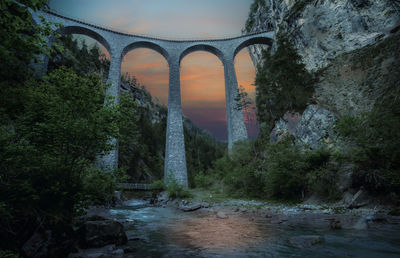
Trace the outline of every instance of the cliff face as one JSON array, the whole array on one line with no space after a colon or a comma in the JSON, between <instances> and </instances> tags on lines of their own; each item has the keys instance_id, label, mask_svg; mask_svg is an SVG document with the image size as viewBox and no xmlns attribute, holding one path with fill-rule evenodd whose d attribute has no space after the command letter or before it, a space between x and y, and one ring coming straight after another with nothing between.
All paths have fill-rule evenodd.
<instances>
[{"instance_id":1,"label":"cliff face","mask_svg":"<svg viewBox=\"0 0 400 258\"><path fill-rule=\"evenodd\" d=\"M281 119L277 123L271 135L272 142L278 140L281 135L288 133L294 135L297 141L296 132L307 130L312 132L307 142L317 143L331 136L319 137L326 128L334 126L334 119L329 118L334 116L339 118L344 115L356 115L369 110L378 102L387 88L397 87L400 80L400 15L400 1L393 0L257 0L252 7L244 32L253 32L261 30L272 29L276 34L285 33L294 44L308 70L314 73L317 79L313 101L317 106L310 106L305 111L323 108L322 114L330 114L326 118L319 116L319 121L313 121L316 116L309 116L307 112L303 114L297 113L296 119L292 120L291 110ZM262 49L267 49L261 45L248 47L255 66L260 65ZM296 128L289 129L292 123L296 123ZM303 123L308 128L300 128ZM328 125L320 121L329 121Z\"/></svg>"},{"instance_id":2,"label":"cliff face","mask_svg":"<svg viewBox=\"0 0 400 258\"><path fill-rule=\"evenodd\" d=\"M399 6L397 0L274 0L258 0L250 14L248 24L243 32L252 32L269 29L273 29L277 33L281 32L288 33L290 39L296 46L308 70L316 71L327 66L334 58L343 53L351 51L382 40L389 36L400 24ZM258 64L261 58L261 46L249 47L254 64Z\"/></svg>"}]
</instances>

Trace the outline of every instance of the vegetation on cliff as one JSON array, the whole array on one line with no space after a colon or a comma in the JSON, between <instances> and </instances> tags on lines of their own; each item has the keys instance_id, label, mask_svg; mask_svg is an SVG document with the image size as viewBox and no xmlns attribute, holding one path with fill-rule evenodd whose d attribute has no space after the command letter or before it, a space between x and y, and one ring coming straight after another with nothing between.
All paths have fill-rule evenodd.
<instances>
[{"instance_id":1,"label":"vegetation on cliff","mask_svg":"<svg viewBox=\"0 0 400 258\"><path fill-rule=\"evenodd\" d=\"M379 55L382 49L397 49L398 36L393 36L373 46L369 46L364 50L356 50L350 53L359 58L353 62L349 59L349 66L355 65L376 74L368 74L367 78L385 76L389 78L363 83L367 87L377 81L386 83L380 86L378 99L373 101L371 110L356 116L339 116L339 120L333 126L337 135L332 142L321 144L321 148L312 150L306 146L302 146L290 136L284 137L276 143L271 143L269 136L277 121L283 117L285 113L294 111L302 113L306 107L314 102L316 80L323 72L312 75L306 69L293 44L280 32L272 52L264 52L261 64L257 69L255 84L256 90L257 117L260 125L260 135L254 142L238 143L230 154L216 161L212 169L197 176L197 185L226 192L237 197L253 197L286 200L302 200L315 193L321 200L332 201L342 198L342 178L351 171L350 187L354 189L365 189L372 195L379 196L389 201L397 202L400 187L399 153L396 146L400 144L398 131L400 120L400 114L398 97L400 93L395 78L399 78L397 71L384 74L374 71L370 60L384 60ZM247 32L252 24L254 14L260 6L259 1L254 1L246 27ZM300 1L292 7L292 12L300 12L309 1ZM212 177L217 177L218 183L213 182Z\"/></svg>"}]
</instances>

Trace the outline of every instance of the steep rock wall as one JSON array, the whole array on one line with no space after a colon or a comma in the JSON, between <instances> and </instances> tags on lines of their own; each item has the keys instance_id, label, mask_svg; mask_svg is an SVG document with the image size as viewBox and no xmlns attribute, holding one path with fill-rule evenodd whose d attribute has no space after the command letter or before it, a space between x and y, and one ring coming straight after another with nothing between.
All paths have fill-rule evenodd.
<instances>
[{"instance_id":1,"label":"steep rock wall","mask_svg":"<svg viewBox=\"0 0 400 258\"><path fill-rule=\"evenodd\" d=\"M369 110L382 98L387 88L400 87L400 23L399 0L320 0L257 0L252 7L244 32L252 32L270 29L274 30L276 34L285 33L294 44L302 58L308 70L316 75L317 80L313 102L329 114L333 114L339 118L344 115L356 115ZM284 117L279 120L271 134L271 142L277 141L284 134L292 134L300 144L300 138L294 133L298 131L311 130L308 122L304 128L301 123L297 124L290 130L291 117ZM326 117L317 121L320 126L312 128L312 132L309 141L316 145L320 138L311 136L323 134L322 128L334 127L333 120ZM262 50L266 48L260 44L248 48L255 66L261 65ZM304 114L297 113L296 120L301 120ZM330 130L325 138L332 136ZM287 110L289 115L293 110ZM311 109L311 104L306 110Z\"/></svg>"},{"instance_id":2,"label":"steep rock wall","mask_svg":"<svg viewBox=\"0 0 400 258\"><path fill-rule=\"evenodd\" d=\"M357 49L384 39L400 25L399 10L396 0L283 0L259 0L250 15L244 33L272 29L277 33L281 32L288 33L290 40L295 44L309 71L316 71L327 66L334 58L343 53ZM262 46L258 45L249 48L254 64L260 64Z\"/></svg>"}]
</instances>

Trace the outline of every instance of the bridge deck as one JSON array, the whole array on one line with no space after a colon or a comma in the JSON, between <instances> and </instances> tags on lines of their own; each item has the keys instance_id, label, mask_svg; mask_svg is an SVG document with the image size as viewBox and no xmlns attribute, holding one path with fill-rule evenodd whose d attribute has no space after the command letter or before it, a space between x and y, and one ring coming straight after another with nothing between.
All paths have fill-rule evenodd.
<instances>
[{"instance_id":1,"label":"bridge deck","mask_svg":"<svg viewBox=\"0 0 400 258\"><path fill-rule=\"evenodd\" d=\"M147 190L151 190L150 188L150 184L142 184L124 183L120 183L117 188L121 190L132 190L130 191L138 190L142 190L146 191Z\"/></svg>"}]
</instances>

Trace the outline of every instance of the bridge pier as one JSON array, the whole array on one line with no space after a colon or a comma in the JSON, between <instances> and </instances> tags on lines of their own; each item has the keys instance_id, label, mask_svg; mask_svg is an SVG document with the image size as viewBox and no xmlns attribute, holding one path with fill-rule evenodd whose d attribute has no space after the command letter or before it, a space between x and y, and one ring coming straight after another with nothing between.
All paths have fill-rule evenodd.
<instances>
[{"instance_id":1,"label":"bridge pier","mask_svg":"<svg viewBox=\"0 0 400 258\"><path fill-rule=\"evenodd\" d=\"M181 185L187 188L188 186L187 171L185 151L184 134L182 116L180 82L180 64L179 57L175 56L170 56L168 60L169 66L169 83L168 106L167 128L166 139L165 166L164 164L164 180L167 185L172 177Z\"/></svg>"},{"instance_id":2,"label":"bridge pier","mask_svg":"<svg viewBox=\"0 0 400 258\"><path fill-rule=\"evenodd\" d=\"M120 76L121 66L121 51L114 50L111 54L111 59L109 73L107 82L112 85L107 89L106 94L113 97L112 103L117 104L119 103L120 89L119 91L120 80L121 74ZM108 172L112 172L114 170L118 168L118 140L114 138L110 140L109 144L113 146L113 149L107 153L101 155L98 160L97 163L98 166ZM104 105L110 104L106 99Z\"/></svg>"},{"instance_id":3,"label":"bridge pier","mask_svg":"<svg viewBox=\"0 0 400 258\"><path fill-rule=\"evenodd\" d=\"M228 149L231 150L235 142L242 140L246 140L248 137L246 126L244 122L244 117L242 109L237 108L240 103L236 99L238 95L238 85L234 66L234 62L233 58L224 58L223 62L224 68L225 83L226 105L226 109L228 129Z\"/></svg>"}]
</instances>

